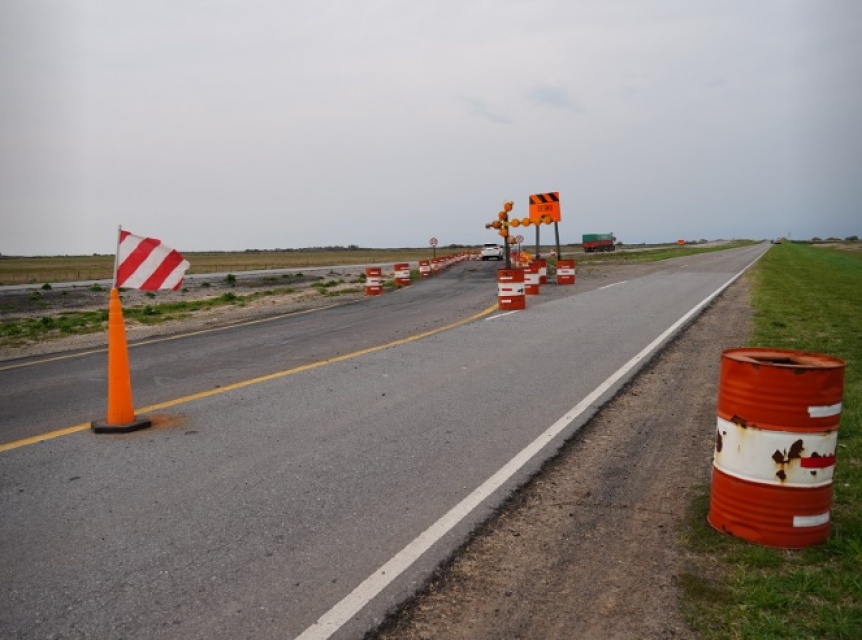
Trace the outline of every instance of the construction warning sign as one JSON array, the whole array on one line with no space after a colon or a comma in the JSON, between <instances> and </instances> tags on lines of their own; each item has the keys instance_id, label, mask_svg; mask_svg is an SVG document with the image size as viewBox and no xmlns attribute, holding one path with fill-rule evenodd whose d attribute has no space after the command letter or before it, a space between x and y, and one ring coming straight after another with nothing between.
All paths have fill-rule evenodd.
<instances>
[{"instance_id":1,"label":"construction warning sign","mask_svg":"<svg viewBox=\"0 0 862 640\"><path fill-rule=\"evenodd\" d=\"M561 218L558 192L529 195L529 216L532 223L541 223L549 217L552 222L559 222Z\"/></svg>"}]
</instances>

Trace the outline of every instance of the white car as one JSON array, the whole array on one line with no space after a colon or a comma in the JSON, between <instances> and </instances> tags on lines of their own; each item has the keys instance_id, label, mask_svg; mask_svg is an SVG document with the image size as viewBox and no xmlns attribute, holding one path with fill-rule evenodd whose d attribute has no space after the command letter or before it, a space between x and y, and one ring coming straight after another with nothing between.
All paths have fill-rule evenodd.
<instances>
[{"instance_id":1,"label":"white car","mask_svg":"<svg viewBox=\"0 0 862 640\"><path fill-rule=\"evenodd\" d=\"M483 261L493 259L498 260L502 260L504 256L502 247L495 243L485 243L481 251L481 257Z\"/></svg>"}]
</instances>

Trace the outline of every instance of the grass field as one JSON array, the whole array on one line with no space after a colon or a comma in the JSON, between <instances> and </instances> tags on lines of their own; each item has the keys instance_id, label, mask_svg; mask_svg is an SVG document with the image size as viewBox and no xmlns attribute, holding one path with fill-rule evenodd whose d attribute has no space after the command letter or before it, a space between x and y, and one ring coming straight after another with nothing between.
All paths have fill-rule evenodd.
<instances>
[{"instance_id":1,"label":"grass field","mask_svg":"<svg viewBox=\"0 0 862 640\"><path fill-rule=\"evenodd\" d=\"M695 558L683 581L688 619L704 639L815 639L848 640L862 638L862 252L790 243L773 246L752 271L755 324L751 345L795 349L837 356L847 362L842 416L835 474L831 532L827 543L799 551L769 549L716 533L705 523L710 489L706 486L691 510L686 541Z\"/></svg>"}]
</instances>

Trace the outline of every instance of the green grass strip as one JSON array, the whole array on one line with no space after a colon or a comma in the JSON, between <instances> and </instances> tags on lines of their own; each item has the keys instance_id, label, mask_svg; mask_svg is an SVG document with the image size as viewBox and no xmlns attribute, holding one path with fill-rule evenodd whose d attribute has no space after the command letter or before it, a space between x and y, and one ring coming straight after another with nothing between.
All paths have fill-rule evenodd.
<instances>
[{"instance_id":1,"label":"green grass strip","mask_svg":"<svg viewBox=\"0 0 862 640\"><path fill-rule=\"evenodd\" d=\"M706 523L709 488L705 488L691 508L686 541L693 558L681 581L685 595L684 608L689 622L704 639L814 639L849 640L862 638L862 253L802 244L785 243L772 247L751 272L755 323L751 346L797 349L840 357L847 362L844 396L835 474L831 532L826 544L797 551L769 549L716 533Z\"/></svg>"},{"instance_id":2,"label":"green grass strip","mask_svg":"<svg viewBox=\"0 0 862 640\"><path fill-rule=\"evenodd\" d=\"M68 312L52 315L0 322L0 345L14 346L37 340L42 340L71 335L91 333L105 330L108 318L107 304L105 310L78 312ZM296 290L290 288L281 288L242 295L228 291L217 297L203 300L168 302L124 308L123 315L125 320L133 320L145 324L155 324L167 321L185 318L197 311L220 306L233 305L241 306L261 298L275 295L292 293Z\"/></svg>"},{"instance_id":3,"label":"green grass strip","mask_svg":"<svg viewBox=\"0 0 862 640\"><path fill-rule=\"evenodd\" d=\"M758 241L748 240L738 240L724 244L704 247L687 245L683 246L657 248L634 251L621 251L585 254L576 258L578 264L605 263L611 262L618 263L649 263L663 260L719 251L756 244Z\"/></svg>"}]
</instances>

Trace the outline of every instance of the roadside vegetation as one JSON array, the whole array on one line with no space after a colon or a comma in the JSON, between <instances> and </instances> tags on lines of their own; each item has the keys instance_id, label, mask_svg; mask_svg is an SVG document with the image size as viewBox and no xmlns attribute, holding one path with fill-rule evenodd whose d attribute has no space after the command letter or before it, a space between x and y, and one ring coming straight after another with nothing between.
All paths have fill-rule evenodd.
<instances>
[{"instance_id":1,"label":"roadside vegetation","mask_svg":"<svg viewBox=\"0 0 862 640\"><path fill-rule=\"evenodd\" d=\"M755 317L751 346L795 349L837 356L847 362L841 426L839 432L830 536L826 544L795 551L769 549L715 532L706 522L710 488L705 486L691 509L685 540L692 557L683 581L687 618L703 639L815 639L848 640L862 638L862 253L851 246L823 246L785 242L772 247L751 271Z\"/></svg>"},{"instance_id":2,"label":"roadside vegetation","mask_svg":"<svg viewBox=\"0 0 862 640\"><path fill-rule=\"evenodd\" d=\"M69 311L56 314L0 322L0 345L11 346L53 337L91 333L105 330L108 318L107 304L105 310L91 311ZM282 289L238 295L230 291L211 299L148 304L123 309L123 315L126 320L134 320L144 324L154 324L171 320L182 319L197 311L225 305L242 305L257 299L282 293L291 293L290 289Z\"/></svg>"},{"instance_id":3,"label":"roadside vegetation","mask_svg":"<svg viewBox=\"0 0 862 640\"><path fill-rule=\"evenodd\" d=\"M668 259L718 251L745 246L758 243L760 241L748 240L737 240L720 245L701 246L688 244L680 246L676 246L639 249L635 251L626 251L629 247L619 247L617 251L611 252L586 254L577 256L577 263L582 264L587 264L608 262L637 263L655 262Z\"/></svg>"},{"instance_id":4,"label":"roadside vegetation","mask_svg":"<svg viewBox=\"0 0 862 640\"><path fill-rule=\"evenodd\" d=\"M221 281L229 290L219 294L210 293L213 285L206 281L199 284L194 292L186 287L180 294L191 299L158 301L161 292L146 292L144 303L123 306L124 319L150 325L187 318L200 311L225 306L245 306L257 300L308 291L327 298L363 291L361 278L348 282L340 278L325 279L318 276L306 276L299 273L277 277L266 276L245 282L241 286L253 287L251 292L241 294L235 274L227 274ZM107 298L103 309L92 310L62 309L63 302L69 293L65 291L55 292L53 301L47 297L47 289L30 291L23 300L35 310L26 317L22 317L21 309L7 302L0 311L15 313L16 317L0 320L0 346L14 347L65 336L99 332L106 330L108 317ZM88 290L95 293L103 293L107 290L94 284ZM287 280L292 286L270 286Z\"/></svg>"}]
</instances>

